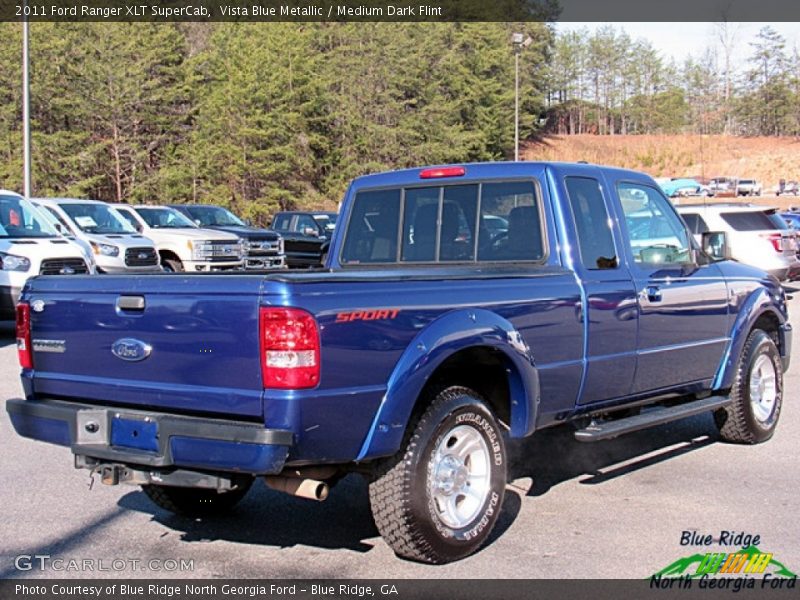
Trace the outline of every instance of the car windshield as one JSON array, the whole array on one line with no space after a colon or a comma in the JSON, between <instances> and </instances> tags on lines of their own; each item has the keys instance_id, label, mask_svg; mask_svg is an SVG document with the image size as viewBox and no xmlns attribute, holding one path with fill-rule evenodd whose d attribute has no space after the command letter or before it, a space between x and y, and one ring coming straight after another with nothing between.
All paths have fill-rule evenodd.
<instances>
[{"instance_id":1,"label":"car windshield","mask_svg":"<svg viewBox=\"0 0 800 600\"><path fill-rule=\"evenodd\" d=\"M202 226L245 226L244 222L242 221L227 209L221 207L211 206L187 206L185 209L193 219Z\"/></svg>"},{"instance_id":2,"label":"car windshield","mask_svg":"<svg viewBox=\"0 0 800 600\"><path fill-rule=\"evenodd\" d=\"M156 229L183 228L198 228L193 222L176 210L164 207L137 207L136 210L149 227Z\"/></svg>"},{"instance_id":3,"label":"car windshield","mask_svg":"<svg viewBox=\"0 0 800 600\"><path fill-rule=\"evenodd\" d=\"M337 214L316 214L312 216L317 223L321 227L327 231L332 231L335 227Z\"/></svg>"},{"instance_id":4,"label":"car windshield","mask_svg":"<svg viewBox=\"0 0 800 600\"><path fill-rule=\"evenodd\" d=\"M59 205L81 231L91 234L128 234L135 233L135 229L115 211L103 204L77 203L65 203Z\"/></svg>"},{"instance_id":5,"label":"car windshield","mask_svg":"<svg viewBox=\"0 0 800 600\"><path fill-rule=\"evenodd\" d=\"M10 195L0 195L0 238L7 239L30 238L43 238L58 237L57 232L50 222L44 218L34 206L20 196Z\"/></svg>"}]
</instances>

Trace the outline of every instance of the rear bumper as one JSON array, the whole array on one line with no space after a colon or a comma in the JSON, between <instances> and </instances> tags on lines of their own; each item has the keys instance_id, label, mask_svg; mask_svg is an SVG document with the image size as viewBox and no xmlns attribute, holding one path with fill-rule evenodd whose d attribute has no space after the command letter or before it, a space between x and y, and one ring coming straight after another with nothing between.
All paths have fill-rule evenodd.
<instances>
[{"instance_id":1,"label":"rear bumper","mask_svg":"<svg viewBox=\"0 0 800 600\"><path fill-rule=\"evenodd\" d=\"M216 471L231 471L250 474L273 474L282 471L294 435L287 430L266 429L260 425L248 422L232 421L72 403L54 400L31 400L13 399L7 401L6 407L15 430L23 437L70 447L74 455L124 464L160 468L180 467Z\"/></svg>"}]
</instances>

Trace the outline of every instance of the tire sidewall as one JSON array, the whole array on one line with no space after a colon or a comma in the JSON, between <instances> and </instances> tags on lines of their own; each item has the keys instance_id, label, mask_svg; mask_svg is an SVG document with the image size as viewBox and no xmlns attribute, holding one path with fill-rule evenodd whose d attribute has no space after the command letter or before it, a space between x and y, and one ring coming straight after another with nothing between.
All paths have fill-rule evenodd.
<instances>
[{"instance_id":1,"label":"tire sidewall","mask_svg":"<svg viewBox=\"0 0 800 600\"><path fill-rule=\"evenodd\" d=\"M752 433L755 442L762 442L772 437L777 426L781 410L783 391L783 368L780 355L772 339L765 332L758 332L757 337L753 341L744 361L742 375L739 384L739 394L742 401L745 405L744 410L745 419L748 427ZM776 399L772 414L767 424L763 423L757 419L753 410L750 394L750 384L753 368L760 356L766 356L772 364L776 374Z\"/></svg>"},{"instance_id":2,"label":"tire sidewall","mask_svg":"<svg viewBox=\"0 0 800 600\"><path fill-rule=\"evenodd\" d=\"M469 555L486 541L499 515L503 500L506 482L506 469L507 459L501 430L493 416L481 400L465 393L456 393L430 415L430 425L419 437L418 452L414 453L412 468L408 471L412 477L410 502L411 508L421 531L435 553L450 560ZM453 428L465 425L477 430L489 448L489 462L491 471L489 491L483 505L473 520L463 528L453 529L442 523L436 514L434 500L430 492L430 482L432 475L434 451Z\"/></svg>"}]
</instances>

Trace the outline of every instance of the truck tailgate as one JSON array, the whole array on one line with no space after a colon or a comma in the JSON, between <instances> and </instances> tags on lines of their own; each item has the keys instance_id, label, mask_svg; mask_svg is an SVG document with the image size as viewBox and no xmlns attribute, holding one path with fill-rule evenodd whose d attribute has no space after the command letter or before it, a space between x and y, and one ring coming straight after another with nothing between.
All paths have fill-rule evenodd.
<instances>
[{"instance_id":1,"label":"truck tailgate","mask_svg":"<svg viewBox=\"0 0 800 600\"><path fill-rule=\"evenodd\" d=\"M157 275L104 277L35 278L25 297L31 305L34 374L29 392L37 396L134 406L143 405L190 413L212 413L256 418L262 415L262 390L258 335L258 309L261 278L233 275L224 277Z\"/></svg>"}]
</instances>

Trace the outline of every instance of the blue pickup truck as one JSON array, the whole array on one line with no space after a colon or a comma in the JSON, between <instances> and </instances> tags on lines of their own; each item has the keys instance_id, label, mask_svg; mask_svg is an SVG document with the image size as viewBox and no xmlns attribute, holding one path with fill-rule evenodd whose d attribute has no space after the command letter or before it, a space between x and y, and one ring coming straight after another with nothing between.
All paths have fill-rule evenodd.
<instances>
[{"instance_id":1,"label":"blue pickup truck","mask_svg":"<svg viewBox=\"0 0 800 600\"><path fill-rule=\"evenodd\" d=\"M320 501L344 474L358 472L369 478L369 496L378 529L398 556L439 564L471 555L487 540L503 503L507 472L506 444L550 426L573 423L578 441L595 442L700 413L713 412L722 440L750 444L771 438L780 415L791 344L784 292L774 277L726 258L724 233L707 232L698 244L653 179L637 172L583 164L495 163L412 169L360 177L350 184L325 268L302 272L33 278L25 288L17 312L17 341L25 398L9 400L6 408L19 435L71 448L77 467L91 469L107 484L138 484L158 506L178 513L209 513L232 508L258 477L275 489Z\"/></svg>"}]
</instances>

